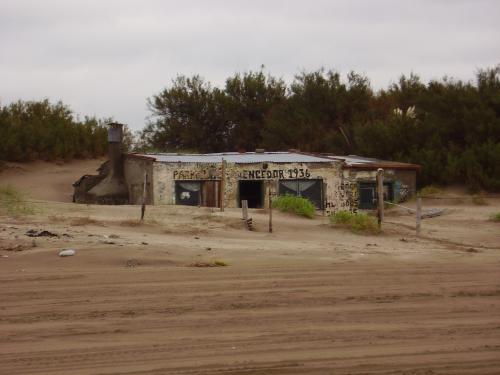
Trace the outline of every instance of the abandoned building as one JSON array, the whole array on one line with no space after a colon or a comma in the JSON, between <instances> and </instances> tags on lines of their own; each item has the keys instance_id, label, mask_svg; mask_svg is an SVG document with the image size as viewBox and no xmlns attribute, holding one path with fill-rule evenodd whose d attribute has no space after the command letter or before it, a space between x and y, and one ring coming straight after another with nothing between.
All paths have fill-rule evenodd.
<instances>
[{"instance_id":1,"label":"abandoned building","mask_svg":"<svg viewBox=\"0 0 500 375\"><path fill-rule=\"evenodd\" d=\"M374 209L377 204L376 181L376 173L379 168L384 169L384 200L394 202L403 202L410 198L416 194L416 189L417 173L420 169L420 165L389 161L352 155L346 156L342 156L322 155L337 160L341 160L344 162L343 173L345 179L353 181L357 184L358 196L358 208L363 209Z\"/></svg>"},{"instance_id":2,"label":"abandoned building","mask_svg":"<svg viewBox=\"0 0 500 375\"><path fill-rule=\"evenodd\" d=\"M214 207L241 207L241 200L247 200L249 208L268 208L270 196L290 194L307 198L319 209L328 213L343 210L371 209L376 202L375 175L378 168L385 168L384 185L386 199L402 201L410 197L415 191L417 165L383 161L359 157L310 154L292 150L284 152L267 152L260 150L253 152L234 152L201 154L147 153L121 153L120 148L122 134L120 124L110 124L108 139L110 143L109 164L102 167L98 176L84 176L74 184L75 189L74 202L110 204L142 204L144 199L146 204L161 205L169 204Z\"/></svg>"}]
</instances>

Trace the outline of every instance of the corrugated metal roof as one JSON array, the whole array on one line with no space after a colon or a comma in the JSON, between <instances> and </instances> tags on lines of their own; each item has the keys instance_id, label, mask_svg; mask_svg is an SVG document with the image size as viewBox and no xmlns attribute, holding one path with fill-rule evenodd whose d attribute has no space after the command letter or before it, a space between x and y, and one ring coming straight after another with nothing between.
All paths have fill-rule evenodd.
<instances>
[{"instance_id":1,"label":"corrugated metal roof","mask_svg":"<svg viewBox=\"0 0 500 375\"><path fill-rule=\"evenodd\" d=\"M249 152L243 153L231 152L225 153L193 154L158 153L156 154L130 154L134 156L151 158L159 162L173 163L177 162L186 163L216 163L221 162L222 158L230 163L245 164L266 162L283 163L303 163L332 162L337 161L325 157L321 157L299 153L287 152L265 152L261 153Z\"/></svg>"},{"instance_id":2,"label":"corrugated metal roof","mask_svg":"<svg viewBox=\"0 0 500 375\"><path fill-rule=\"evenodd\" d=\"M332 159L344 161L348 167L357 168L382 168L405 169L411 169L416 170L420 169L420 165L406 163L383 160L378 159L374 158L361 157L356 155L340 156L334 155L326 155L322 156Z\"/></svg>"}]
</instances>

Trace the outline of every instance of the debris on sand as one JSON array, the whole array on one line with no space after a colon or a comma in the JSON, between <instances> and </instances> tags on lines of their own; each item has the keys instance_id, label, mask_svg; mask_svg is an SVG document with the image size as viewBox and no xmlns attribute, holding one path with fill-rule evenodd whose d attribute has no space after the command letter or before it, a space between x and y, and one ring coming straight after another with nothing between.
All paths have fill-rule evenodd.
<instances>
[{"instance_id":1,"label":"debris on sand","mask_svg":"<svg viewBox=\"0 0 500 375\"><path fill-rule=\"evenodd\" d=\"M59 252L59 256L62 257L74 256L76 253L77 252L73 249L65 249Z\"/></svg>"},{"instance_id":2,"label":"debris on sand","mask_svg":"<svg viewBox=\"0 0 500 375\"><path fill-rule=\"evenodd\" d=\"M9 251L18 252L30 249L30 248L35 247L33 244L23 243L17 243L13 244L8 244L2 245L0 246L0 250Z\"/></svg>"},{"instance_id":3,"label":"debris on sand","mask_svg":"<svg viewBox=\"0 0 500 375\"><path fill-rule=\"evenodd\" d=\"M39 231L32 229L31 229L27 231L26 234L29 237L59 237L59 235L55 233L45 230Z\"/></svg>"},{"instance_id":4,"label":"debris on sand","mask_svg":"<svg viewBox=\"0 0 500 375\"><path fill-rule=\"evenodd\" d=\"M141 242L142 245L148 245L148 243L146 242Z\"/></svg>"},{"instance_id":5,"label":"debris on sand","mask_svg":"<svg viewBox=\"0 0 500 375\"><path fill-rule=\"evenodd\" d=\"M226 262L218 260L211 262L196 262L189 265L189 267L224 267L229 265Z\"/></svg>"},{"instance_id":6,"label":"debris on sand","mask_svg":"<svg viewBox=\"0 0 500 375\"><path fill-rule=\"evenodd\" d=\"M138 266L142 264L136 259L128 259L126 262L126 267L133 268Z\"/></svg>"},{"instance_id":7,"label":"debris on sand","mask_svg":"<svg viewBox=\"0 0 500 375\"><path fill-rule=\"evenodd\" d=\"M466 252L473 253L478 253L482 251L479 250L471 247L467 249L466 248Z\"/></svg>"}]
</instances>

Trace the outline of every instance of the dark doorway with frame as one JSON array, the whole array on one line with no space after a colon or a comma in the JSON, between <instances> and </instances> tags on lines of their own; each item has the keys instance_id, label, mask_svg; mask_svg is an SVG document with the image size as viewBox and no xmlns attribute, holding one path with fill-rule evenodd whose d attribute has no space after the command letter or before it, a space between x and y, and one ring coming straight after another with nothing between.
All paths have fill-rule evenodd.
<instances>
[{"instance_id":1,"label":"dark doorway with frame","mask_svg":"<svg viewBox=\"0 0 500 375\"><path fill-rule=\"evenodd\" d=\"M239 201L238 203L241 208L241 200L248 200L248 208L262 208L264 199L263 198L264 193L262 181L248 180L240 180L239 183Z\"/></svg>"}]
</instances>

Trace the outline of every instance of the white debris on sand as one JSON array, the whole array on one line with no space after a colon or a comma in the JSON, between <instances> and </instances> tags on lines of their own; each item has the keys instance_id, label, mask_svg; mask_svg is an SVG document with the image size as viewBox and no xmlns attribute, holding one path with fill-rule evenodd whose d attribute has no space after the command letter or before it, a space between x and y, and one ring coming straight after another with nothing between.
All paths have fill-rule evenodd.
<instances>
[{"instance_id":1,"label":"white debris on sand","mask_svg":"<svg viewBox=\"0 0 500 375\"><path fill-rule=\"evenodd\" d=\"M74 256L76 253L76 251L72 249L65 249L59 252L59 256L62 257Z\"/></svg>"}]
</instances>

